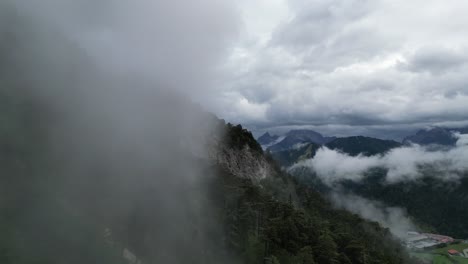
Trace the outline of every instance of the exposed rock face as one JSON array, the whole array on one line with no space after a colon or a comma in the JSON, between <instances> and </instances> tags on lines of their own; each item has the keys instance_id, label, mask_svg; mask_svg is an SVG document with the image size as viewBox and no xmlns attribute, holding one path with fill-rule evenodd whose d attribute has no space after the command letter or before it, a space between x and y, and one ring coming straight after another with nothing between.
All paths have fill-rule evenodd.
<instances>
[{"instance_id":1,"label":"exposed rock face","mask_svg":"<svg viewBox=\"0 0 468 264\"><path fill-rule=\"evenodd\" d=\"M263 156L259 155L254 152L246 145L243 149L239 150L230 148L225 148L220 151L216 157L217 163L234 175L241 178L246 178L251 179L254 183L259 181L271 175L274 171L270 166Z\"/></svg>"}]
</instances>

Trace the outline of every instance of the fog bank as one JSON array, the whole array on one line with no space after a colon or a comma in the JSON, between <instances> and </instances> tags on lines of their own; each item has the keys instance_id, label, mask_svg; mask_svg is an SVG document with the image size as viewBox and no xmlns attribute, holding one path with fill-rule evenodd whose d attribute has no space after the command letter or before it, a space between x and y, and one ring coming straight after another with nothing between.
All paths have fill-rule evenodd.
<instances>
[{"instance_id":1,"label":"fog bank","mask_svg":"<svg viewBox=\"0 0 468 264\"><path fill-rule=\"evenodd\" d=\"M55 232L61 232L46 224L57 222L51 208L73 212L75 221L93 222L100 231L109 230L115 243L129 249L139 258L164 263L207 263L224 260L226 253L220 240L222 229L214 219L213 202L209 196L208 183L215 176L208 166L210 141L221 137L220 124L217 119L192 103L193 99L208 92L218 64L227 53L229 40L235 37L237 29L237 13L228 1L203 0L199 1L138 1L5 0L0 5L0 45L2 93L23 98L35 108L30 113L35 120L32 133L45 136L35 139L41 147L41 169L34 171L41 184L35 187L41 195L34 197L24 196L34 202L34 208L24 208L22 223L51 247L57 243L54 233L40 233L50 228ZM71 235L57 245L71 252L62 262L81 263L88 254L81 254ZM18 243L18 256L32 255L32 249Z\"/></svg>"}]
</instances>

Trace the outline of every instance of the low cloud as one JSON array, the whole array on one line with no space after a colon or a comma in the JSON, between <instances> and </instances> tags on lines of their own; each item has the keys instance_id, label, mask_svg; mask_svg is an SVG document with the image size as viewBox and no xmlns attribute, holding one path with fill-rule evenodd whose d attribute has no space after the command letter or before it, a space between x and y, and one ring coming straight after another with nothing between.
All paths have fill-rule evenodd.
<instances>
[{"instance_id":1,"label":"low cloud","mask_svg":"<svg viewBox=\"0 0 468 264\"><path fill-rule=\"evenodd\" d=\"M405 236L408 231L416 230L416 227L408 217L406 212L404 209L397 207L387 207L382 203L377 201L369 200L359 196L349 194L333 193L330 197L334 204L338 207L352 212L366 219L380 223L384 228L389 228L392 234L397 237L402 238Z\"/></svg>"},{"instance_id":2,"label":"low cloud","mask_svg":"<svg viewBox=\"0 0 468 264\"><path fill-rule=\"evenodd\" d=\"M456 134L458 140L455 147L448 149L431 150L430 147L426 147L415 145L394 149L383 155L369 156L359 155L354 157L336 150L332 150L324 147L318 150L314 158L303 161L296 164L291 169L303 167L307 167L317 174L325 183L330 184L342 180L351 180L358 181L364 178L367 172L374 168L383 168L387 170L386 176L385 180L389 183L411 180L415 180L425 176L429 171L431 176L438 177L443 180L455 180L459 178L462 173L468 171L468 135L464 135Z\"/></svg>"},{"instance_id":3,"label":"low cloud","mask_svg":"<svg viewBox=\"0 0 468 264\"><path fill-rule=\"evenodd\" d=\"M0 169L8 190L21 190L4 199L14 206L21 204L31 204L14 213L17 224L11 230L23 239L8 239L8 252L16 260L33 259L42 262L52 259L57 262L86 263L95 256L91 248L99 249L98 259L109 253L97 244L105 241L98 239L100 229L110 230L116 244L114 253L119 254L120 246L128 248L146 263L228 263L222 239L223 226L216 223L216 205L210 195L211 183L216 175L211 169L209 144L221 136L220 122L190 102L207 93L211 80L216 78L216 66L224 60L231 39L237 30L237 16L230 1L204 0L193 2L181 0L94 1L50 0L39 1L23 0L0 0L0 95L2 99L2 121L8 121L8 129L1 128L2 146L11 139L25 142L25 155L12 156L13 166L21 168L17 174L10 172L10 167ZM12 145L14 151L1 153L23 153L23 146ZM61 248L60 254L50 255L50 248ZM41 245L22 242L41 238ZM60 228L55 228L53 223L60 223ZM17 127L16 123L28 125Z\"/></svg>"}]
</instances>

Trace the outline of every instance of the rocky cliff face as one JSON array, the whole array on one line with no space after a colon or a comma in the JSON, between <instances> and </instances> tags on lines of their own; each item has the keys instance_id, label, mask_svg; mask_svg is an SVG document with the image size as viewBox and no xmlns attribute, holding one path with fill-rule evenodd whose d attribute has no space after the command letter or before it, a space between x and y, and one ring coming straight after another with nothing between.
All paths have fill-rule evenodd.
<instances>
[{"instance_id":1,"label":"rocky cliff face","mask_svg":"<svg viewBox=\"0 0 468 264\"><path fill-rule=\"evenodd\" d=\"M228 172L237 177L251 180L257 183L261 180L275 173L275 172L271 165L266 159L260 146L254 139L251 133L239 125L235 126L227 124L223 131L223 138L211 146L211 157L215 162L215 163L227 170Z\"/></svg>"},{"instance_id":2,"label":"rocky cliff face","mask_svg":"<svg viewBox=\"0 0 468 264\"><path fill-rule=\"evenodd\" d=\"M216 158L217 165L218 164L237 177L249 179L254 182L258 182L263 179L264 179L273 173L273 171L268 163L263 156L256 155L247 145L242 149L231 149L225 148L220 150Z\"/></svg>"}]
</instances>

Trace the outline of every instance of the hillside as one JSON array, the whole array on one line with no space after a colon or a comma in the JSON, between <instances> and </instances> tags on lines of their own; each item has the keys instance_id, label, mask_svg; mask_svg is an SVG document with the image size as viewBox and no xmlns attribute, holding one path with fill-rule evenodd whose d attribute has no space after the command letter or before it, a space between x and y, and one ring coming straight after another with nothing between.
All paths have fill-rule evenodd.
<instances>
[{"instance_id":1,"label":"hillside","mask_svg":"<svg viewBox=\"0 0 468 264\"><path fill-rule=\"evenodd\" d=\"M280 137L276 135L271 135L267 132L265 133L257 139L257 142L261 145L269 145L274 142Z\"/></svg>"},{"instance_id":2,"label":"hillside","mask_svg":"<svg viewBox=\"0 0 468 264\"><path fill-rule=\"evenodd\" d=\"M359 181L347 180L341 180L333 183L333 187L328 185L312 171L308 169L297 169L292 172L298 181L320 191L324 194L328 194L334 190L338 190L351 193L375 201L379 201L389 207L399 207L404 209L412 219L422 227L434 232L464 239L468 236L468 226L465 220L468 215L468 210L461 205L468 202L466 194L468 190L468 175L465 174L461 175L459 180L441 180L438 174L441 173L428 167L423 169L421 178L410 181L402 181L390 183L385 180L387 172L387 170L379 168L370 170L365 173L363 179Z\"/></svg>"},{"instance_id":3,"label":"hillside","mask_svg":"<svg viewBox=\"0 0 468 264\"><path fill-rule=\"evenodd\" d=\"M418 179L393 182L386 182L387 169L377 168L363 172L363 180L341 180L334 182L331 186L323 181L324 174L321 179L312 171L308 169L297 169L292 172L298 181L325 194L338 190L351 193L370 200L382 202L387 206L404 208L412 219L421 226L435 232L459 238L468 238L468 226L464 218L468 215L468 211L461 204L468 202L466 195L468 188L468 179L466 173L457 176L457 180L441 180L440 173L444 169L443 164L433 163L423 167L419 166ZM327 147L352 156L362 155L371 157L382 154L403 145L397 142L357 136L358 137L339 138L325 145ZM297 162L309 158L313 158L318 146L307 145L302 148L275 153L271 156L284 167L288 167ZM431 156L435 152L428 152Z\"/></svg>"},{"instance_id":4,"label":"hillside","mask_svg":"<svg viewBox=\"0 0 468 264\"><path fill-rule=\"evenodd\" d=\"M370 156L379 154L383 154L394 148L402 146L402 144L391 140L383 140L374 138L359 136L353 136L355 137L337 138L328 143L323 146L334 150L338 150L343 153L353 156L361 155ZM322 146L314 143L304 143L300 146L295 148L275 152L271 152L272 157L283 167L288 167L300 161L306 160L314 157L318 149Z\"/></svg>"},{"instance_id":5,"label":"hillside","mask_svg":"<svg viewBox=\"0 0 468 264\"><path fill-rule=\"evenodd\" d=\"M468 209L461 205L468 202L468 198L466 194L468 190L468 178L466 174L459 182L443 181L438 180L428 171L426 171L426 177L418 181L389 184L384 183L381 178L384 171L375 171L362 182L342 182L343 186L348 190L365 197L372 199L377 199L384 202L390 206L397 206L406 208L408 214L418 222L422 223L431 227L437 232L459 238L464 238L468 237L468 225L465 220L468 215Z\"/></svg>"},{"instance_id":6,"label":"hillside","mask_svg":"<svg viewBox=\"0 0 468 264\"><path fill-rule=\"evenodd\" d=\"M221 260L243 263L263 263L264 258L274 263L404 263L407 257L398 243L392 239L388 231L345 211L333 209L331 205L312 189L298 185L292 178L280 171L273 161L264 156L260 147L246 129L218 121L219 126L224 127L224 135L216 145L218 162L214 164L195 157L181 149L177 151L179 157L202 165L197 167L202 173L214 175L203 180L202 185L190 186L183 195L177 198L177 211L169 210L159 200L167 196L144 177L145 170L133 169L127 172L135 175L131 185L124 179L125 175L112 175L105 160L98 160L88 176L82 175L79 181L73 180L74 175L57 165L56 159L69 160L66 156L43 155L49 148L42 131L48 131L47 112L25 96L12 93L15 100L3 105L2 118L11 122L1 132L1 178L3 187L0 226L3 235L0 239L0 258L2 263L92 263L98 260L102 263L123 263L122 250L126 248L145 263L156 263L167 258L153 247L172 237L177 241L176 251L184 253L170 257L171 261L165 263L185 263L189 258L191 263L217 263ZM175 177L182 172L176 167L163 172L168 176ZM173 190L171 178L163 181L154 179L159 184L164 183L169 190ZM191 200L200 186L207 190L196 200ZM162 213L168 214L179 223L174 227ZM192 224L181 222L176 214L183 214ZM125 166L139 163L127 157ZM174 235L181 227L185 230L184 236ZM28 122L31 117L42 122ZM13 91L4 88L3 94ZM245 153L249 153L249 160L245 160ZM162 173L157 167L153 173ZM71 180L73 185L65 183Z\"/></svg>"},{"instance_id":7,"label":"hillside","mask_svg":"<svg viewBox=\"0 0 468 264\"><path fill-rule=\"evenodd\" d=\"M321 146L314 143L306 143L305 145L298 148L294 148L294 149L275 152L271 153L272 157L282 166L284 167L288 167L292 165L297 162L314 157L316 152Z\"/></svg>"},{"instance_id":8,"label":"hillside","mask_svg":"<svg viewBox=\"0 0 468 264\"><path fill-rule=\"evenodd\" d=\"M352 136L354 137L338 138L324 145L329 148L334 150L338 150L349 155L354 156L361 154L366 156L370 156L379 154L383 154L394 148L400 147L402 145L396 141L388 140L384 140L375 138L360 136Z\"/></svg>"},{"instance_id":9,"label":"hillside","mask_svg":"<svg viewBox=\"0 0 468 264\"><path fill-rule=\"evenodd\" d=\"M406 137L403 141L404 144L408 144L413 143L421 145L429 145L433 144L451 146L455 145L457 140L454 136L452 132L448 129L437 127L431 129L425 130L420 130L414 135Z\"/></svg>"}]
</instances>

